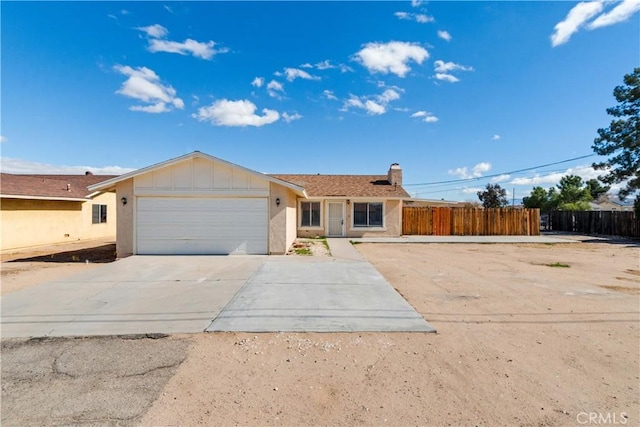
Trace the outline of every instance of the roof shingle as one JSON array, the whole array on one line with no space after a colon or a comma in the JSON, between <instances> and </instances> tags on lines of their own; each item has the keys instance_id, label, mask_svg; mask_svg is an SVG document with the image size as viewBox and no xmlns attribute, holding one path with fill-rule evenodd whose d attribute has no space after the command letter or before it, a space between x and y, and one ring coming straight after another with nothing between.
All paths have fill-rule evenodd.
<instances>
[{"instance_id":1,"label":"roof shingle","mask_svg":"<svg viewBox=\"0 0 640 427\"><path fill-rule=\"evenodd\" d=\"M113 178L118 175L51 175L29 174L16 174L0 173L0 194L5 195L42 197L79 199L86 198L90 194L86 186L94 184Z\"/></svg>"},{"instance_id":2,"label":"roof shingle","mask_svg":"<svg viewBox=\"0 0 640 427\"><path fill-rule=\"evenodd\" d=\"M270 174L269 176L304 187L309 197L362 197L401 198L410 197L408 193L400 186L391 185L386 175L303 175L281 174Z\"/></svg>"}]
</instances>

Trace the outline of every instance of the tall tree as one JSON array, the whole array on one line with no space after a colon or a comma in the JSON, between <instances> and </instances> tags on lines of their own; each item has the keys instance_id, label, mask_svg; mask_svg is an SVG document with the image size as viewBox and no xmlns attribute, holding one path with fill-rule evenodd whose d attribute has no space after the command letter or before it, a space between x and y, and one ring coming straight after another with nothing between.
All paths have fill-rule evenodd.
<instances>
[{"instance_id":1,"label":"tall tree","mask_svg":"<svg viewBox=\"0 0 640 427\"><path fill-rule=\"evenodd\" d=\"M594 163L593 167L597 169L608 169L607 174L598 178L603 182L607 184L626 182L625 186L619 191L619 197L623 199L640 189L640 68L635 68L633 72L624 76L624 85L618 86L614 89L613 94L619 104L606 110L608 114L615 118L607 128L602 128L597 131L599 136L595 139L592 147L595 153L602 156L610 156L607 160L599 163ZM636 194L637 205L640 205L640 194Z\"/></svg>"},{"instance_id":2,"label":"tall tree","mask_svg":"<svg viewBox=\"0 0 640 427\"><path fill-rule=\"evenodd\" d=\"M557 187L560 191L558 196L560 205L567 204L571 204L581 202L588 202L592 200L591 195L587 187L583 187L584 183L581 177L576 175L566 175L560 179L560 181Z\"/></svg>"},{"instance_id":3,"label":"tall tree","mask_svg":"<svg viewBox=\"0 0 640 427\"><path fill-rule=\"evenodd\" d=\"M529 196L523 198L523 204L525 208L539 208L541 212L547 212L552 209L550 209L549 196L546 190L543 187L535 186Z\"/></svg>"},{"instance_id":4,"label":"tall tree","mask_svg":"<svg viewBox=\"0 0 640 427\"><path fill-rule=\"evenodd\" d=\"M505 189L501 188L499 184L494 184L488 183L486 186L484 191L478 191L477 194L480 201L481 201L484 208L500 208L508 205L507 193Z\"/></svg>"},{"instance_id":5,"label":"tall tree","mask_svg":"<svg viewBox=\"0 0 640 427\"><path fill-rule=\"evenodd\" d=\"M597 200L598 199L609 191L611 187L609 186L604 186L596 179L591 179L586 182L586 186L593 200Z\"/></svg>"}]
</instances>

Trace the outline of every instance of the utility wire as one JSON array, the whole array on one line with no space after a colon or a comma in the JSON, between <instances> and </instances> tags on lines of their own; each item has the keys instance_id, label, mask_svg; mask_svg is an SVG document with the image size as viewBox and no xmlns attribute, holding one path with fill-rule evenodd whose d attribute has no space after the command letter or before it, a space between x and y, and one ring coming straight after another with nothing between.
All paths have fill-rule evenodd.
<instances>
[{"instance_id":1,"label":"utility wire","mask_svg":"<svg viewBox=\"0 0 640 427\"><path fill-rule=\"evenodd\" d=\"M403 187L416 186L423 186L454 183L467 182L482 180L488 178L498 177L498 176L518 173L555 165L569 162L595 156L597 154L590 154L577 157L556 162L549 163L532 167L506 172L498 173L489 175L485 175L480 177L475 177L463 179L452 180L433 182L420 183L406 184L403 183Z\"/></svg>"}]
</instances>

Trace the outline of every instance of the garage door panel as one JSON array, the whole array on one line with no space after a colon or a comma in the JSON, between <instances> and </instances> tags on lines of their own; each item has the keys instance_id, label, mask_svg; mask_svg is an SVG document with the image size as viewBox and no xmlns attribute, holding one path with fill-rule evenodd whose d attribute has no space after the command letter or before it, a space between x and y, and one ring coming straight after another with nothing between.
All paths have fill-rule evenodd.
<instances>
[{"instance_id":1,"label":"garage door panel","mask_svg":"<svg viewBox=\"0 0 640 427\"><path fill-rule=\"evenodd\" d=\"M267 198L240 199L191 198L140 197L137 201L137 254L267 254L268 219Z\"/></svg>"}]
</instances>

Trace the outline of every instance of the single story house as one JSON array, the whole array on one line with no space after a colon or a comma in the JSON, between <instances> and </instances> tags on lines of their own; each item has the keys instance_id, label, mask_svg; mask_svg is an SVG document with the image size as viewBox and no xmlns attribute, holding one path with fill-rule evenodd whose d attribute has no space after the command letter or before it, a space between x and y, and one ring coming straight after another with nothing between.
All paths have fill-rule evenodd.
<instances>
[{"instance_id":1,"label":"single story house","mask_svg":"<svg viewBox=\"0 0 640 427\"><path fill-rule=\"evenodd\" d=\"M115 193L90 192L87 187L102 181L114 178L114 175L94 175L88 172L84 175L54 175L14 174L4 173L0 174L0 200L1 250L5 251L34 246L70 242L79 240L115 237L116 231Z\"/></svg>"},{"instance_id":2,"label":"single story house","mask_svg":"<svg viewBox=\"0 0 640 427\"><path fill-rule=\"evenodd\" d=\"M393 164L386 175L273 175L260 173L198 151L131 172L89 187L90 191L115 192L117 201L117 253L119 257L135 254L284 254L297 237L329 236L342 237L380 236L400 236L402 229L402 201L410 197L402 187L402 171L398 164Z\"/></svg>"}]
</instances>

